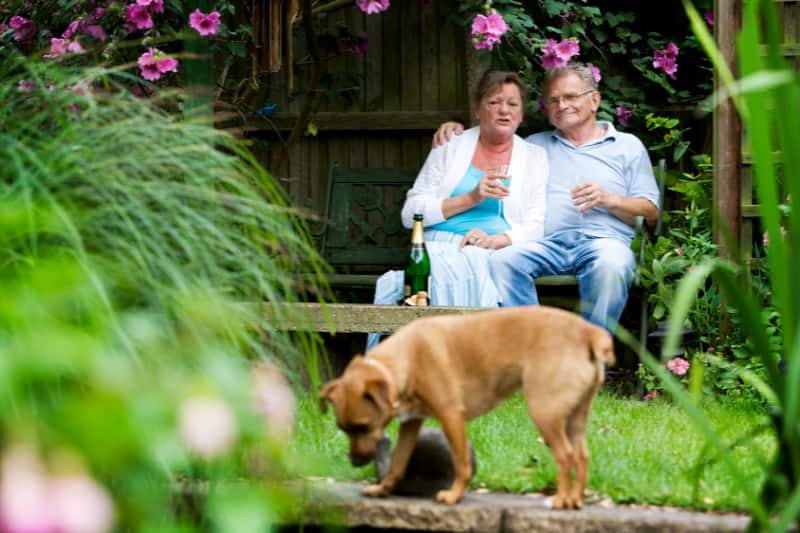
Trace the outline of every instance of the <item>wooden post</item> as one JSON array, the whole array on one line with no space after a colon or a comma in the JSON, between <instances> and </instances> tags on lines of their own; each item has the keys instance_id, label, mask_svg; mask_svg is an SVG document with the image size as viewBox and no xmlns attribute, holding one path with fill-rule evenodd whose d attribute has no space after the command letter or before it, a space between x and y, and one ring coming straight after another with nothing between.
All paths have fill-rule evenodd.
<instances>
[{"instance_id":1,"label":"wooden post","mask_svg":"<svg viewBox=\"0 0 800 533\"><path fill-rule=\"evenodd\" d=\"M742 129L740 119L732 100L728 98L714 109L713 160L714 166L713 189L714 222L713 239L719 246L719 256L724 257L731 257L734 248L740 241L741 195L740 182ZM736 36L741 26L741 0L714 0L714 9L715 31L717 44L724 59L736 74ZM713 89L717 90L720 86L719 76L715 72ZM742 253L749 254L749 248Z\"/></svg>"}]
</instances>

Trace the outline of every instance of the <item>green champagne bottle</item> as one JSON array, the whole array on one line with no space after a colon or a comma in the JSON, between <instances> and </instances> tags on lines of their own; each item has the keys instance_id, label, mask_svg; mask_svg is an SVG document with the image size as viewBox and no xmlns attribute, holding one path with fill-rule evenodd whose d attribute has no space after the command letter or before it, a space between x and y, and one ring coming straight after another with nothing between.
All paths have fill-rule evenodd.
<instances>
[{"instance_id":1,"label":"green champagne bottle","mask_svg":"<svg viewBox=\"0 0 800 533\"><path fill-rule=\"evenodd\" d=\"M421 291L425 291L430 298L430 293L429 288L431 271L430 260L424 241L423 214L415 214L412 229L410 253L404 275L404 295L407 297L414 295Z\"/></svg>"}]
</instances>

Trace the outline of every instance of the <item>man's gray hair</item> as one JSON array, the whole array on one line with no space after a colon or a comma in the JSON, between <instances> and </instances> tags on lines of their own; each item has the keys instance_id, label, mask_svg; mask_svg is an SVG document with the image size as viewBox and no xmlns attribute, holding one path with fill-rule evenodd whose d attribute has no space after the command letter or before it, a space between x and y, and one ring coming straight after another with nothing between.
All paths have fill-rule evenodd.
<instances>
[{"instance_id":1,"label":"man's gray hair","mask_svg":"<svg viewBox=\"0 0 800 533\"><path fill-rule=\"evenodd\" d=\"M543 86L546 94L548 87L553 80L569 74L576 74L584 81L588 88L596 91L599 89L598 84L592 72L585 64L577 62L571 62L563 66L547 69L545 73L544 82Z\"/></svg>"}]
</instances>

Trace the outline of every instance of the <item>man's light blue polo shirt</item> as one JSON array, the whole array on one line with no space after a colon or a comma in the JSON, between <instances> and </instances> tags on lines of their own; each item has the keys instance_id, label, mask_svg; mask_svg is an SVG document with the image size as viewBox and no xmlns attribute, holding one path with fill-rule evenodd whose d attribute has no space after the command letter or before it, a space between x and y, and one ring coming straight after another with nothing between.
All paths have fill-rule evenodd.
<instances>
[{"instance_id":1,"label":"man's light blue polo shirt","mask_svg":"<svg viewBox=\"0 0 800 533\"><path fill-rule=\"evenodd\" d=\"M634 233L633 228L603 208L593 208L580 216L570 197L570 191L577 183L589 181L595 182L607 191L628 197L649 199L656 207L660 205L659 192L648 153L642 142L634 135L617 131L610 122L597 122L607 131L603 137L576 148L555 130L531 135L525 140L542 147L547 151L550 168L546 202L545 237L564 231L582 230L588 236L616 238L630 244Z\"/></svg>"}]
</instances>

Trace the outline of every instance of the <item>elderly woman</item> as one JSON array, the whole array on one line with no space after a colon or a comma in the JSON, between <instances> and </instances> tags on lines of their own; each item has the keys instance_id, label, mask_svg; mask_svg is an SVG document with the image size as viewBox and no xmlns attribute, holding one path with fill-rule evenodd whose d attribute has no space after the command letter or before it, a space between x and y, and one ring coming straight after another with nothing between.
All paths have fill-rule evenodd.
<instances>
[{"instance_id":1,"label":"elderly woman","mask_svg":"<svg viewBox=\"0 0 800 533\"><path fill-rule=\"evenodd\" d=\"M522 120L526 102L527 88L515 73L491 70L483 75L473 96L472 107L479 124L446 144L432 149L405 201L402 211L404 227L411 228L414 214L421 213L424 217L426 245L431 259L431 305L472 306L498 306L498 294L489 272L488 258L493 251L514 244L543 238L548 162L545 151L540 147L527 143L515 133ZM381 276L376 287L375 303L393 304L402 298L403 271L391 271ZM370 335L368 349L377 342L377 336Z\"/></svg>"}]
</instances>

